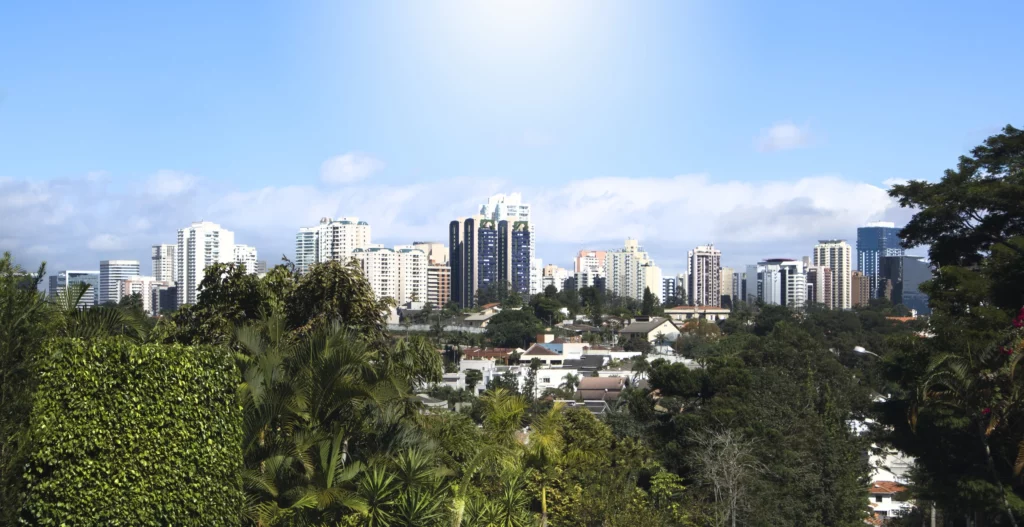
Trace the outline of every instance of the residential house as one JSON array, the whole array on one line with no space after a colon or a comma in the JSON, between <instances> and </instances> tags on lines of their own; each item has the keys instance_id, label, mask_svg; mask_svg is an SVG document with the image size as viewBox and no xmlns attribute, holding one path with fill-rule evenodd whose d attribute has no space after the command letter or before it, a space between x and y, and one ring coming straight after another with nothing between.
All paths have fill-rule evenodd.
<instances>
[{"instance_id":1,"label":"residential house","mask_svg":"<svg viewBox=\"0 0 1024 527\"><path fill-rule=\"evenodd\" d=\"M905 486L893 481L874 481L868 489L869 497L869 504L872 514L872 519L883 525L888 519L906 513L915 506L911 502L903 501L899 495L907 490Z\"/></svg>"},{"instance_id":2,"label":"residential house","mask_svg":"<svg viewBox=\"0 0 1024 527\"><path fill-rule=\"evenodd\" d=\"M675 341L680 334L680 332L673 322L666 318L656 317L637 317L633 322L619 330L619 337L621 342L634 336L640 336L652 343L670 342Z\"/></svg>"},{"instance_id":3,"label":"residential house","mask_svg":"<svg viewBox=\"0 0 1024 527\"><path fill-rule=\"evenodd\" d=\"M708 306L678 306L664 309L666 317L677 323L693 319L705 319L714 322L719 322L725 320L729 317L730 310L727 308Z\"/></svg>"},{"instance_id":4,"label":"residential house","mask_svg":"<svg viewBox=\"0 0 1024 527\"><path fill-rule=\"evenodd\" d=\"M581 398L584 401L616 401L626 385L626 379L621 377L585 377L580 379L580 383L577 389L577 398Z\"/></svg>"}]
</instances>

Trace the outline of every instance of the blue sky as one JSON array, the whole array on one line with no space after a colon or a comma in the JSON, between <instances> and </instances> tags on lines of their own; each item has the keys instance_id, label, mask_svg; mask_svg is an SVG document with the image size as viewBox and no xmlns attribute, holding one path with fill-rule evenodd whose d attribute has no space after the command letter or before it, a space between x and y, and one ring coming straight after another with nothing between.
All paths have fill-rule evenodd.
<instances>
[{"instance_id":1,"label":"blue sky","mask_svg":"<svg viewBox=\"0 0 1024 527\"><path fill-rule=\"evenodd\" d=\"M666 271L682 271L687 248L712 241L723 250L724 264L739 266L770 255L804 256L818 237L854 239L856 226L866 221L907 219L883 193L892 180L936 178L962 154L1007 123L1020 126L1024 113L1018 34L1024 3L892 2L554 2L501 0L489 2L176 2L158 6L135 3L24 3L2 7L0 24L0 247L29 267L45 259L52 269L97 267L101 258L148 258L148 245L173 242L177 228L199 219L218 221L272 262L293 252L294 230L325 216L358 216L371 222L375 241L391 244L445 237L447 220L470 213L492 192L522 192L535 209L540 257L567 266L577 248L616 248L625 236L637 236Z\"/></svg>"}]
</instances>

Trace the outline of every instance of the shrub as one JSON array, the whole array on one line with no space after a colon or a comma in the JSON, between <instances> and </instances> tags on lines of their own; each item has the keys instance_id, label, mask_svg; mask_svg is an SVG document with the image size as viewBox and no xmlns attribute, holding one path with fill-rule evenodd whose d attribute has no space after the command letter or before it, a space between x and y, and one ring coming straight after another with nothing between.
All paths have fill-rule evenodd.
<instances>
[{"instance_id":1,"label":"shrub","mask_svg":"<svg viewBox=\"0 0 1024 527\"><path fill-rule=\"evenodd\" d=\"M30 417L31 452L24 476L27 496L21 515L23 523L42 525L238 525L244 498L241 491L241 412L234 393L238 379L230 351L177 345L139 344L117 337L103 340L55 339L47 343L35 372L39 380Z\"/></svg>"}]
</instances>

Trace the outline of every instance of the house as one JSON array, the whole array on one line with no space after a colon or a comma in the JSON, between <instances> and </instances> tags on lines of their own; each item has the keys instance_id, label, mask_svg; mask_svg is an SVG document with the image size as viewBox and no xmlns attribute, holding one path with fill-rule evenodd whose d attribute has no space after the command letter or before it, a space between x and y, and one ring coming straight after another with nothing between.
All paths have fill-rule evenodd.
<instances>
[{"instance_id":1,"label":"house","mask_svg":"<svg viewBox=\"0 0 1024 527\"><path fill-rule=\"evenodd\" d=\"M675 341L680 334L679 330L669 319L658 317L637 317L637 319L628 325L619 330L620 340L623 341L634 336L640 336L649 342L653 343L658 342L668 342Z\"/></svg>"},{"instance_id":2,"label":"house","mask_svg":"<svg viewBox=\"0 0 1024 527\"><path fill-rule=\"evenodd\" d=\"M410 398L422 404L424 408L421 411L421 413L427 413L448 410L448 405L447 401L432 398L425 394L418 394Z\"/></svg>"},{"instance_id":3,"label":"house","mask_svg":"<svg viewBox=\"0 0 1024 527\"><path fill-rule=\"evenodd\" d=\"M465 317L463 321L467 326L479 328L486 328L489 320L497 313L482 311L477 313L471 314Z\"/></svg>"},{"instance_id":4,"label":"house","mask_svg":"<svg viewBox=\"0 0 1024 527\"><path fill-rule=\"evenodd\" d=\"M898 495L906 491L906 487L894 481L874 481L868 489L869 497L869 507L871 508L873 518L883 524L888 519L894 516L903 514L913 507L913 503L902 501Z\"/></svg>"},{"instance_id":5,"label":"house","mask_svg":"<svg viewBox=\"0 0 1024 527\"><path fill-rule=\"evenodd\" d=\"M580 383L577 389L577 398L581 398L584 401L613 401L617 400L622 391L626 386L626 379L621 377L609 377L605 378L597 377L585 377L580 379Z\"/></svg>"},{"instance_id":6,"label":"house","mask_svg":"<svg viewBox=\"0 0 1024 527\"><path fill-rule=\"evenodd\" d=\"M544 364L549 365L562 365L564 359L561 354L539 343L535 343L524 353L519 358L520 364L529 364L535 358L539 360Z\"/></svg>"},{"instance_id":7,"label":"house","mask_svg":"<svg viewBox=\"0 0 1024 527\"><path fill-rule=\"evenodd\" d=\"M730 312L728 308L717 307L713 306L677 306L664 309L666 317L677 323L683 322L693 319L705 319L712 322L719 322L728 319Z\"/></svg>"},{"instance_id":8,"label":"house","mask_svg":"<svg viewBox=\"0 0 1024 527\"><path fill-rule=\"evenodd\" d=\"M555 403L561 403L564 409L575 408L585 408L590 411L593 415L598 416L603 414L610 410L608 404L604 401L587 401L563 400L556 400Z\"/></svg>"},{"instance_id":9,"label":"house","mask_svg":"<svg viewBox=\"0 0 1024 527\"><path fill-rule=\"evenodd\" d=\"M503 364L507 364L509 357L514 353L523 350L516 348L492 348L488 347L484 348L475 346L462 349L462 358L473 360L487 359L499 362Z\"/></svg>"}]
</instances>

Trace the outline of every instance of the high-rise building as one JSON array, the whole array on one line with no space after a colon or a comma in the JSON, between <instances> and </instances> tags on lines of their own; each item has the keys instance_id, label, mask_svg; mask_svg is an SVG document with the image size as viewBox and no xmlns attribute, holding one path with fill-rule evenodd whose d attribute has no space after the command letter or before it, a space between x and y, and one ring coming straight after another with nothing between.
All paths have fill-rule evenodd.
<instances>
[{"instance_id":1,"label":"high-rise building","mask_svg":"<svg viewBox=\"0 0 1024 527\"><path fill-rule=\"evenodd\" d=\"M759 299L766 304L781 305L797 309L802 309L806 303L807 288L802 261L781 258L764 260L757 265L759 288Z\"/></svg>"},{"instance_id":2,"label":"high-rise building","mask_svg":"<svg viewBox=\"0 0 1024 527\"><path fill-rule=\"evenodd\" d=\"M884 292L887 286L891 288L891 302L898 304L902 304L916 311L920 314L931 314L928 295L920 290L921 283L931 279L933 275L931 267L922 257L906 255L883 257L880 262L879 271L879 282L883 284L881 288Z\"/></svg>"},{"instance_id":3,"label":"high-rise building","mask_svg":"<svg viewBox=\"0 0 1024 527\"><path fill-rule=\"evenodd\" d=\"M734 284L734 270L730 267L722 267L720 273L721 301L720 305L724 307L731 307L733 304L734 294L733 296Z\"/></svg>"},{"instance_id":4,"label":"high-rise building","mask_svg":"<svg viewBox=\"0 0 1024 527\"><path fill-rule=\"evenodd\" d=\"M105 260L100 262L100 294L99 303L104 304L110 302L117 303L121 298L120 289L119 287L122 281L129 278L139 276L140 272L140 265L138 260Z\"/></svg>"},{"instance_id":5,"label":"high-rise building","mask_svg":"<svg viewBox=\"0 0 1024 527\"><path fill-rule=\"evenodd\" d=\"M747 265L746 267L744 289L744 300L749 304L755 304L761 297L761 288L760 277L757 265Z\"/></svg>"},{"instance_id":6,"label":"high-rise building","mask_svg":"<svg viewBox=\"0 0 1024 527\"><path fill-rule=\"evenodd\" d=\"M256 273L260 275L267 273L267 260L256 260Z\"/></svg>"},{"instance_id":7,"label":"high-rise building","mask_svg":"<svg viewBox=\"0 0 1024 527\"><path fill-rule=\"evenodd\" d=\"M746 277L745 273L739 272L734 272L733 277L732 297L734 305L738 302L742 302L746 301Z\"/></svg>"},{"instance_id":8,"label":"high-rise building","mask_svg":"<svg viewBox=\"0 0 1024 527\"><path fill-rule=\"evenodd\" d=\"M413 242L413 247L422 251L427 255L430 265L435 266L447 266L449 262L449 249L440 242L420 242Z\"/></svg>"},{"instance_id":9,"label":"high-rise building","mask_svg":"<svg viewBox=\"0 0 1024 527\"><path fill-rule=\"evenodd\" d=\"M245 269L246 274L258 274L257 261L257 251L255 247L242 244L236 244L234 247L234 262Z\"/></svg>"},{"instance_id":10,"label":"high-rise building","mask_svg":"<svg viewBox=\"0 0 1024 527\"><path fill-rule=\"evenodd\" d=\"M124 297L137 294L141 298L143 310L150 315L156 315L160 314L161 310L169 308L173 310L173 306L161 306L161 291L165 291L173 287L173 282L169 281L159 281L151 276L137 276L126 279L122 281L119 287L120 295Z\"/></svg>"},{"instance_id":11,"label":"high-rise building","mask_svg":"<svg viewBox=\"0 0 1024 527\"><path fill-rule=\"evenodd\" d=\"M176 268L177 264L176 251L176 245L172 244L161 244L152 246L151 252L152 270L154 279L161 281L174 281L176 277Z\"/></svg>"},{"instance_id":12,"label":"high-rise building","mask_svg":"<svg viewBox=\"0 0 1024 527\"><path fill-rule=\"evenodd\" d=\"M402 305L415 301L428 302L428 269L426 253L409 245L396 247L392 250L378 244L373 244L369 247L355 249L351 255L359 264L377 299L390 298Z\"/></svg>"},{"instance_id":13,"label":"high-rise building","mask_svg":"<svg viewBox=\"0 0 1024 527\"><path fill-rule=\"evenodd\" d=\"M477 216L452 221L449 226L449 260L451 269L452 299L463 307L474 306L477 290L494 287L509 287L511 291L520 294L528 294L534 289L540 289L541 273L540 260L530 260L531 234L529 225L523 221L510 222L506 220L495 221Z\"/></svg>"},{"instance_id":14,"label":"high-rise building","mask_svg":"<svg viewBox=\"0 0 1024 527\"><path fill-rule=\"evenodd\" d=\"M722 292L720 279L721 263L721 252L710 245L700 246L688 252L689 293L692 306L719 306L721 302L721 296Z\"/></svg>"},{"instance_id":15,"label":"high-rise building","mask_svg":"<svg viewBox=\"0 0 1024 527\"><path fill-rule=\"evenodd\" d=\"M832 301L830 307L834 309L848 309L852 308L851 283L851 256L852 248L845 240L820 240L814 249L814 266L828 266L832 271Z\"/></svg>"},{"instance_id":16,"label":"high-rise building","mask_svg":"<svg viewBox=\"0 0 1024 527\"><path fill-rule=\"evenodd\" d=\"M546 290L549 285L554 286L557 291L562 291L566 281L570 276L570 272L569 270L553 264L550 264L543 267L542 276L542 289Z\"/></svg>"},{"instance_id":17,"label":"high-rise building","mask_svg":"<svg viewBox=\"0 0 1024 527\"><path fill-rule=\"evenodd\" d=\"M648 256L637 240L631 238L626 240L623 249L606 252L604 263L605 264L604 275L607 289L621 296L642 300L645 289L650 289L652 293L660 298L663 286L661 278L661 271Z\"/></svg>"},{"instance_id":18,"label":"high-rise building","mask_svg":"<svg viewBox=\"0 0 1024 527\"><path fill-rule=\"evenodd\" d=\"M663 285L662 290L662 297L666 302L677 297L678 291L678 285L675 277L665 277L662 281Z\"/></svg>"},{"instance_id":19,"label":"high-rise building","mask_svg":"<svg viewBox=\"0 0 1024 527\"><path fill-rule=\"evenodd\" d=\"M522 249L526 264L524 268L526 280L522 284L526 287L517 289L513 282L520 283L511 278L505 280L513 285L513 290L525 294L535 294L540 292L542 279L541 264L534 271L531 267L531 263L536 256L534 234L534 225L531 218L531 206L522 202L522 197L520 193L510 194L497 194L490 197L486 203L480 206L479 213L481 219L497 222L506 221L510 231L516 231L520 229L524 232L518 236L519 241L526 246ZM503 261L503 266L511 277L513 273L511 268L515 259L511 257ZM509 238L502 238L511 242Z\"/></svg>"},{"instance_id":20,"label":"high-rise building","mask_svg":"<svg viewBox=\"0 0 1024 527\"><path fill-rule=\"evenodd\" d=\"M580 250L575 259L574 273L588 272L594 269L599 269L603 270L605 266L604 262L606 257L607 251Z\"/></svg>"},{"instance_id":21,"label":"high-rise building","mask_svg":"<svg viewBox=\"0 0 1024 527\"><path fill-rule=\"evenodd\" d=\"M370 225L365 221L361 221L356 217L346 217L335 220L329 217L323 217L317 226L300 228L296 236L296 270L301 273L306 273L312 264L333 261L347 263L350 259L355 249L368 247L371 242L371 236Z\"/></svg>"},{"instance_id":22,"label":"high-rise building","mask_svg":"<svg viewBox=\"0 0 1024 527\"><path fill-rule=\"evenodd\" d=\"M429 265L427 269L427 301L439 309L446 305L451 300L451 268L447 265Z\"/></svg>"},{"instance_id":23,"label":"high-rise building","mask_svg":"<svg viewBox=\"0 0 1024 527\"><path fill-rule=\"evenodd\" d=\"M235 244L234 233L213 222L201 221L179 230L176 251L177 263L176 267L177 305L182 306L196 303L198 299L199 287L204 277L206 268L217 263L232 263L234 259L234 250Z\"/></svg>"},{"instance_id":24,"label":"high-rise building","mask_svg":"<svg viewBox=\"0 0 1024 527\"><path fill-rule=\"evenodd\" d=\"M816 266L812 265L807 268L807 275L806 279L808 291L806 302L828 307L832 307L832 270L825 266Z\"/></svg>"},{"instance_id":25,"label":"high-rise building","mask_svg":"<svg viewBox=\"0 0 1024 527\"><path fill-rule=\"evenodd\" d=\"M879 298L879 283L878 278L880 261L882 257L897 256L903 256L905 252L899 237L900 229L895 227L895 223L887 222L873 222L857 229L857 269L869 278L869 298Z\"/></svg>"},{"instance_id":26,"label":"high-rise building","mask_svg":"<svg viewBox=\"0 0 1024 527\"><path fill-rule=\"evenodd\" d=\"M851 302L853 307L863 307L868 305L871 298L870 293L871 288L869 278L862 271L853 271L851 278Z\"/></svg>"},{"instance_id":27,"label":"high-rise building","mask_svg":"<svg viewBox=\"0 0 1024 527\"><path fill-rule=\"evenodd\" d=\"M82 309L86 308L93 307L99 304L99 296L100 271L65 270L57 273L49 277L49 283L48 292L51 299L55 299L65 290L67 286L82 283L89 286L81 298L78 303L78 308Z\"/></svg>"}]
</instances>

